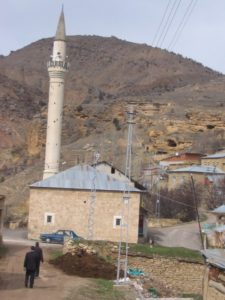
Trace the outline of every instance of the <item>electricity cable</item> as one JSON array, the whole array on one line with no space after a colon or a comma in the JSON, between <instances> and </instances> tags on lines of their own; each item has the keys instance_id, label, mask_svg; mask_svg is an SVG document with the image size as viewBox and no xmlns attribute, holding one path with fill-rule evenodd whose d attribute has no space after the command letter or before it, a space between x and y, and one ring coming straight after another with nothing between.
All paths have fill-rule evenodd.
<instances>
[{"instance_id":1,"label":"electricity cable","mask_svg":"<svg viewBox=\"0 0 225 300\"><path fill-rule=\"evenodd\" d=\"M167 14L168 10L172 0L169 0L168 2L162 18L160 23L158 27L152 42L152 46L153 46L156 39L161 29L163 23Z\"/></svg>"},{"instance_id":2,"label":"electricity cable","mask_svg":"<svg viewBox=\"0 0 225 300\"><path fill-rule=\"evenodd\" d=\"M173 22L176 16L176 14L178 10L181 3L181 0L178 1L180 2L178 2L176 7L173 13L172 18L171 18L169 23L163 36L161 43L160 42L159 47L162 47L164 41Z\"/></svg>"},{"instance_id":3,"label":"electricity cable","mask_svg":"<svg viewBox=\"0 0 225 300\"><path fill-rule=\"evenodd\" d=\"M170 201L173 202L177 203L181 205L193 208L195 208L195 206L189 205L182 202L178 201L166 196L162 195L162 194L161 192L160 197ZM158 193L150 193L153 195L158 196Z\"/></svg>"},{"instance_id":4,"label":"electricity cable","mask_svg":"<svg viewBox=\"0 0 225 300\"><path fill-rule=\"evenodd\" d=\"M178 0L175 0L171 7L168 15L163 26L160 34L156 42L156 47L158 46L161 39L166 29L169 22L174 9L175 5L176 4Z\"/></svg>"},{"instance_id":5,"label":"electricity cable","mask_svg":"<svg viewBox=\"0 0 225 300\"><path fill-rule=\"evenodd\" d=\"M175 46L181 35L187 23L190 18L191 14L192 14L195 7L198 1L199 0L191 0L191 1L188 6L185 12L181 21L178 26L176 31L173 36L170 43L169 42L168 50L170 50Z\"/></svg>"}]
</instances>

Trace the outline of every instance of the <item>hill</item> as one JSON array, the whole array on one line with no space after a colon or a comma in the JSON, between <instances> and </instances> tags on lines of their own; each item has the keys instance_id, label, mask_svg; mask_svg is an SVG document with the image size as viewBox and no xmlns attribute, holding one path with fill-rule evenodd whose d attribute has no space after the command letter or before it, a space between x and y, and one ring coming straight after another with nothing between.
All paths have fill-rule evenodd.
<instances>
[{"instance_id":1,"label":"hill","mask_svg":"<svg viewBox=\"0 0 225 300\"><path fill-rule=\"evenodd\" d=\"M125 108L128 103L135 103L136 111L136 123L133 141L133 175L138 178L142 162L150 159L150 154L160 151L167 153L172 153L180 151L197 151L206 152L215 151L224 146L224 127L225 77L221 74L203 66L197 62L169 52L143 44L137 44L121 40L114 37L106 38L95 36L69 36L67 45L70 68L66 81L62 139L62 160L65 168L85 160L90 160L94 149L98 149L101 154L101 159L110 161L123 170L125 157L126 143L126 121ZM7 196L7 203L10 207L9 211L13 211L14 205L22 205L21 211L26 214L26 204L28 192L27 184L40 179L43 169L48 93L48 76L46 64L52 52L53 39L43 39L0 58L0 164L1 192Z\"/></svg>"}]
</instances>

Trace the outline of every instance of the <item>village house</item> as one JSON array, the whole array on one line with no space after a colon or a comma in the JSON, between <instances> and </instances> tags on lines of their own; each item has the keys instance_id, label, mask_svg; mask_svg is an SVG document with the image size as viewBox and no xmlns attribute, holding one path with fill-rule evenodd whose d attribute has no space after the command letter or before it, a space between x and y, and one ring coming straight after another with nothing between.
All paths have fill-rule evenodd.
<instances>
[{"instance_id":1,"label":"village house","mask_svg":"<svg viewBox=\"0 0 225 300\"><path fill-rule=\"evenodd\" d=\"M213 299L218 300L224 300L225 298L225 250L223 249L206 249L201 251L203 256L205 260L206 267L204 272L203 285L203 300L209 300Z\"/></svg>"},{"instance_id":2,"label":"village house","mask_svg":"<svg viewBox=\"0 0 225 300\"><path fill-rule=\"evenodd\" d=\"M221 170L225 171L225 152L220 152L210 155L208 155L204 157L201 158L201 163L204 167L204 165L208 165L220 168Z\"/></svg>"},{"instance_id":3,"label":"village house","mask_svg":"<svg viewBox=\"0 0 225 300\"><path fill-rule=\"evenodd\" d=\"M33 239L39 239L40 233L47 232L53 232L59 229L68 229L73 230L81 237L87 238L88 232L89 205L92 191L94 186L96 193L96 201L94 211L93 240L101 240L120 241L120 235L121 215L122 199L124 190L128 188L130 193L129 218L129 236L128 241L135 244L138 240L140 205L142 190L136 187L134 182L128 181L124 174L119 174L118 170L112 168L105 163L99 164L95 168L88 165L79 165L71 168L35 183L30 186L29 214L28 227L28 238ZM112 175L102 171L106 169L112 171Z\"/></svg>"},{"instance_id":4,"label":"village house","mask_svg":"<svg viewBox=\"0 0 225 300\"><path fill-rule=\"evenodd\" d=\"M188 153L178 153L175 155L165 158L160 161L159 165L165 169L169 169L169 170L173 169L177 169L179 167L187 167L193 165L200 165L201 163L201 159L203 155L199 153L190 153L186 152Z\"/></svg>"},{"instance_id":5,"label":"village house","mask_svg":"<svg viewBox=\"0 0 225 300\"><path fill-rule=\"evenodd\" d=\"M219 183L225 179L225 172L222 170L218 168L210 166L193 165L193 166L171 170L167 170L168 176L168 189L174 189L185 183L190 182L191 176L192 175L194 180L196 184L207 185L213 184L218 185L219 185Z\"/></svg>"},{"instance_id":6,"label":"village house","mask_svg":"<svg viewBox=\"0 0 225 300\"><path fill-rule=\"evenodd\" d=\"M220 225L225 225L225 205L222 205L218 207L211 212L215 215L216 215L217 219L217 224Z\"/></svg>"}]
</instances>

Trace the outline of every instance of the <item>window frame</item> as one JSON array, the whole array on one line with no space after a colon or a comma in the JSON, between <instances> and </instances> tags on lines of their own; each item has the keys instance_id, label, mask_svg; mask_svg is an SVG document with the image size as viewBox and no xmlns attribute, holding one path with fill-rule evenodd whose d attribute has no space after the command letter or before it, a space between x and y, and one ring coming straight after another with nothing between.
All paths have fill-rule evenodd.
<instances>
[{"instance_id":1,"label":"window frame","mask_svg":"<svg viewBox=\"0 0 225 300\"><path fill-rule=\"evenodd\" d=\"M55 213L46 212L44 215L44 225L54 225L55 223ZM51 222L48 222L48 217L51 217Z\"/></svg>"},{"instance_id":2,"label":"window frame","mask_svg":"<svg viewBox=\"0 0 225 300\"><path fill-rule=\"evenodd\" d=\"M117 215L118 216L114 216L113 219L113 228L114 228L117 229L115 228L120 228L122 223L122 217ZM117 225L117 220L120 220L120 225Z\"/></svg>"}]
</instances>

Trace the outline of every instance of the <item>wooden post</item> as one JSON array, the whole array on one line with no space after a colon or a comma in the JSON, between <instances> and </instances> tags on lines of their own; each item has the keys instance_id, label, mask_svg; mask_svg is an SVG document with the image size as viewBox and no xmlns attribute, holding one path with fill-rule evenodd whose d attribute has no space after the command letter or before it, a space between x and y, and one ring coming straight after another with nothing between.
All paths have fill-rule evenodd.
<instances>
[{"instance_id":1,"label":"wooden post","mask_svg":"<svg viewBox=\"0 0 225 300\"><path fill-rule=\"evenodd\" d=\"M202 288L203 290L202 295L203 293L203 300L207 300L208 289L209 275L209 268L207 265L204 271L203 282Z\"/></svg>"}]
</instances>

